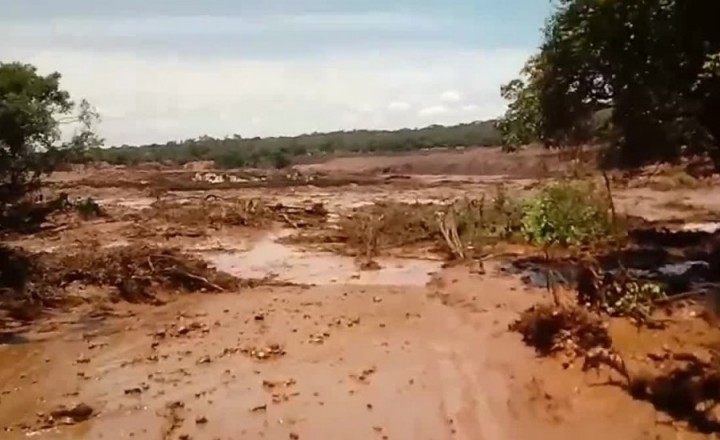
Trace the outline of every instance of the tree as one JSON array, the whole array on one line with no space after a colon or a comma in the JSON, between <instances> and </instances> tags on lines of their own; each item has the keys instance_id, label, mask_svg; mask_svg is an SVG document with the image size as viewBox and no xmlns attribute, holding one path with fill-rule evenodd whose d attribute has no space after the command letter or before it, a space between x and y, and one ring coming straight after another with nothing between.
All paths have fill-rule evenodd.
<instances>
[{"instance_id":1,"label":"tree","mask_svg":"<svg viewBox=\"0 0 720 440\"><path fill-rule=\"evenodd\" d=\"M501 134L504 147L508 150L513 150L520 146L540 140L541 118L539 96L539 82L542 71L539 65L539 57L534 57L527 62L521 72L521 78L512 80L501 87L501 96L510 103L505 114L497 123L497 127Z\"/></svg>"},{"instance_id":2,"label":"tree","mask_svg":"<svg viewBox=\"0 0 720 440\"><path fill-rule=\"evenodd\" d=\"M595 135L592 123L600 112L609 112L611 129L608 140L624 165L639 165L646 161L673 160L685 153L700 153L710 155L720 166L720 125L716 122L720 109L720 76L717 69L720 50L720 27L716 26L720 15L720 2L706 2L682 0L559 0L558 5L545 26L543 43L537 56L539 73L534 81L522 84L516 93L509 95L511 106L519 107L527 93L537 93L538 119L529 119L534 123L539 121L538 139L549 146L564 146L590 139ZM533 131L526 126L519 126L518 131Z\"/></svg>"},{"instance_id":3,"label":"tree","mask_svg":"<svg viewBox=\"0 0 720 440\"><path fill-rule=\"evenodd\" d=\"M85 100L76 106L66 91L60 89L60 74L56 73L41 76L33 65L17 63L0 63L0 211L19 201L30 191L37 189L42 175L51 173L62 162L73 159L78 161L88 147L98 146L101 142L92 129L99 117ZM75 131L70 141L62 142L61 126L75 123Z\"/></svg>"}]
</instances>

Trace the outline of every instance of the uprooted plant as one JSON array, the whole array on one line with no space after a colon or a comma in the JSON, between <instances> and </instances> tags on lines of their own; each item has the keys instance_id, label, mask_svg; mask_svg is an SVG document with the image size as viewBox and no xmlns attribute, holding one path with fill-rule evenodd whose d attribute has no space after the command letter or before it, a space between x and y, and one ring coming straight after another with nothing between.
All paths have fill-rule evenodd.
<instances>
[{"instance_id":1,"label":"uprooted plant","mask_svg":"<svg viewBox=\"0 0 720 440\"><path fill-rule=\"evenodd\" d=\"M89 249L69 254L53 254L49 253L31 254L18 249L0 248L0 308L9 312L14 319L30 320L45 308L58 307L75 300L69 287L73 283L111 288L117 298L130 302L157 302L155 294L157 290L167 290L192 292L197 291L220 291L231 290L239 286L240 280L211 268L203 261L176 250L135 245L101 250Z\"/></svg>"},{"instance_id":2,"label":"uprooted plant","mask_svg":"<svg viewBox=\"0 0 720 440\"><path fill-rule=\"evenodd\" d=\"M652 313L657 302L667 298L662 286L658 283L634 278L625 270L621 270L614 272L603 272L591 266L586 266L579 269L578 284L578 303L585 306L612 316L627 316L639 323L648 323L652 318Z\"/></svg>"},{"instance_id":3,"label":"uprooted plant","mask_svg":"<svg viewBox=\"0 0 720 440\"><path fill-rule=\"evenodd\" d=\"M234 288L238 285L238 279L210 268L205 262L176 250L136 245L91 252L83 251L73 254L59 255L47 254L40 256L41 268L45 269L40 275L45 283L50 286L63 287L73 282L79 282L85 284L116 287L122 299L133 302L140 301L153 297L149 290L153 286L190 291L206 290L211 291L222 291Z\"/></svg>"},{"instance_id":4,"label":"uprooted plant","mask_svg":"<svg viewBox=\"0 0 720 440\"><path fill-rule=\"evenodd\" d=\"M600 318L577 306L557 306L543 303L534 306L524 311L518 320L511 324L510 329L520 333L527 344L535 348L539 354L546 356L558 352L570 352L574 354L584 354L595 347L611 347L611 340L606 327Z\"/></svg>"}]
</instances>

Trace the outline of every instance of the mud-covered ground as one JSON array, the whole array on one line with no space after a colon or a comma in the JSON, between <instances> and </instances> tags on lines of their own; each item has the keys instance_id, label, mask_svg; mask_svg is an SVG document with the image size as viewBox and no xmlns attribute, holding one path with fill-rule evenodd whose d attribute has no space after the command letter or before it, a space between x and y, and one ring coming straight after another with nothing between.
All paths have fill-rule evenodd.
<instances>
[{"instance_id":1,"label":"mud-covered ground","mask_svg":"<svg viewBox=\"0 0 720 440\"><path fill-rule=\"evenodd\" d=\"M36 232L7 234L3 244L33 256L56 275L34 280L34 289L52 288L56 297L73 299L39 306L27 317L3 316L0 337L0 438L85 439L297 439L304 438L391 439L647 439L706 438L703 429L681 415L662 412L646 399L632 398L616 372L603 367L583 372L582 359L565 356L541 357L508 327L532 304L550 301L551 295L525 266L512 263L531 250L492 254L470 263L446 265L447 255L437 243L389 240L368 256L362 248L353 248L346 220L351 214L369 210L378 203L444 204L461 197L477 199L497 193L499 185L512 194L532 193L539 183L523 175L436 176L384 174L317 175L307 171L278 178L245 175L242 181L209 182L193 171L97 171L56 176L45 190L47 199L63 190L74 200L91 197L102 209L104 215L80 217L75 211L53 215ZM638 326L623 318L608 319L605 325L616 349L633 371L669 369L675 355L708 359L720 345L720 335L702 300L674 301L663 310L663 329ZM698 182L661 187L635 178L612 187L617 211L647 220L653 229L713 228L720 211L720 187ZM124 277L138 281L140 288L113 275L115 264L124 267ZM237 279L236 284L216 277L215 269Z\"/></svg>"}]
</instances>

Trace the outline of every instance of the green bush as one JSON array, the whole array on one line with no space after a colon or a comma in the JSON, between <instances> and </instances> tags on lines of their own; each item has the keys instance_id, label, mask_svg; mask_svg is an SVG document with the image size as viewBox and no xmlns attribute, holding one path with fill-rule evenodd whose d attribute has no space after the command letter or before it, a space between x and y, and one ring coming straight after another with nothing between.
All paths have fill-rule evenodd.
<instances>
[{"instance_id":1,"label":"green bush","mask_svg":"<svg viewBox=\"0 0 720 440\"><path fill-rule=\"evenodd\" d=\"M613 233L613 228L609 202L606 196L600 193L591 185L575 184L567 182L562 182L543 187L540 192L526 203L522 220L522 233L530 243L543 246L559 245L564 246L584 244L608 237Z\"/></svg>"}]
</instances>

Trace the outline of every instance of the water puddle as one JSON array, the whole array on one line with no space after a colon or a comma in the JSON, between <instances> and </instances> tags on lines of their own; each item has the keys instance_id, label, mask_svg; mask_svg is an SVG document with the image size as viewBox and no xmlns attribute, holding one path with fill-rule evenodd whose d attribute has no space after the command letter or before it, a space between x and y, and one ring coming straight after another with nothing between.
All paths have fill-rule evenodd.
<instances>
[{"instance_id":1,"label":"water puddle","mask_svg":"<svg viewBox=\"0 0 720 440\"><path fill-rule=\"evenodd\" d=\"M279 238L289 235L288 231L277 234L272 234L254 243L249 251L233 251L211 252L204 254L207 261L218 269L241 278L262 278L274 275L276 280L296 283L321 285L336 284L406 286L423 286L429 282L433 273L441 270L441 262L415 259L378 259L381 269L372 271L360 271L353 257L340 256L330 253L308 252L277 242Z\"/></svg>"},{"instance_id":2,"label":"water puddle","mask_svg":"<svg viewBox=\"0 0 720 440\"><path fill-rule=\"evenodd\" d=\"M694 290L707 284L710 280L710 266L706 261L698 260L672 261L664 261L651 265L641 259L634 261L625 261L622 270L617 264L617 260L613 258L607 258L602 267L603 271L614 274L621 270L627 271L631 278L657 282L664 286L666 293L673 294ZM570 287L574 287L577 282L580 271L580 263L570 260L557 260L545 261L541 259L522 259L511 263L501 268L502 272L520 276L522 281L528 285L539 288L543 288L549 285L562 285Z\"/></svg>"}]
</instances>

